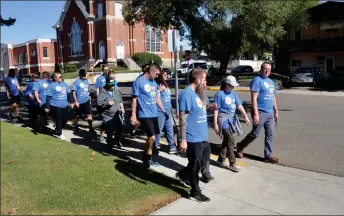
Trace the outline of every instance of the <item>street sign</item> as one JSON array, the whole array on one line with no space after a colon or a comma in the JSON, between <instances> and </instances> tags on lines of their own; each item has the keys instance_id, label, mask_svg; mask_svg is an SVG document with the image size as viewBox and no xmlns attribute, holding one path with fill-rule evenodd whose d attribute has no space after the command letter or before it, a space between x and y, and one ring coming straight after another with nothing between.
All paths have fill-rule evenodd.
<instances>
[{"instance_id":1,"label":"street sign","mask_svg":"<svg viewBox=\"0 0 344 216\"><path fill-rule=\"evenodd\" d=\"M178 30L168 30L168 51L171 52L177 51L178 53L180 50L180 34ZM174 37L175 35L175 39Z\"/></svg>"}]
</instances>

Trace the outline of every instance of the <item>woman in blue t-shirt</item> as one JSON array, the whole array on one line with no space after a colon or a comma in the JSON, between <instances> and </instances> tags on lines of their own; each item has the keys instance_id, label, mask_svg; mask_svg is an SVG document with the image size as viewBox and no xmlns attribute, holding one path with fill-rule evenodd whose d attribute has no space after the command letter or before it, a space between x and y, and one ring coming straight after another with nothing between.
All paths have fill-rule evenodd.
<instances>
[{"instance_id":1,"label":"woman in blue t-shirt","mask_svg":"<svg viewBox=\"0 0 344 216\"><path fill-rule=\"evenodd\" d=\"M21 120L20 116L19 118L20 106L20 93L24 94L23 93L19 85L18 79L16 77L16 70L14 69L10 69L8 75L8 76L5 81L6 91L7 97L10 102L10 110L8 114L8 117L12 122L13 118L12 112L15 110L16 114L16 118L19 120Z\"/></svg>"},{"instance_id":2,"label":"woman in blue t-shirt","mask_svg":"<svg viewBox=\"0 0 344 216\"><path fill-rule=\"evenodd\" d=\"M166 113L168 116L168 120L166 117L159 107L158 108L158 122L160 133L165 129L164 132L165 133L168 144L169 150L169 154L173 154L177 153L177 148L174 139L173 123L172 114L171 93L171 91L168 86L167 82L167 75L166 71L162 70L161 70L156 80L157 84L158 84L159 88L160 97ZM155 137L154 149L159 149L160 139L160 134L156 134Z\"/></svg>"},{"instance_id":3,"label":"woman in blue t-shirt","mask_svg":"<svg viewBox=\"0 0 344 216\"><path fill-rule=\"evenodd\" d=\"M239 85L236 80L234 76L228 76L222 82L220 90L215 95L214 101L216 105L216 109L214 111L214 128L216 133L220 135L223 139L220 154L217 162L222 166L227 168L234 172L238 172L239 171L236 165L235 166L236 160L234 153L235 138L234 138L233 134L236 133L239 135L243 133L239 120L235 113L237 108L241 112L244 117L247 124L250 124L250 121L242 105L242 101L240 99L238 95L233 89ZM225 164L225 160L227 155L229 160L229 166Z\"/></svg>"},{"instance_id":4,"label":"woman in blue t-shirt","mask_svg":"<svg viewBox=\"0 0 344 216\"><path fill-rule=\"evenodd\" d=\"M38 129L37 118L38 118L39 112L39 105L35 97L34 91L34 87L39 79L40 75L38 71L37 73L32 73L32 79L28 84L25 91L26 104L27 106L29 117L29 125L33 130L35 133Z\"/></svg>"}]
</instances>

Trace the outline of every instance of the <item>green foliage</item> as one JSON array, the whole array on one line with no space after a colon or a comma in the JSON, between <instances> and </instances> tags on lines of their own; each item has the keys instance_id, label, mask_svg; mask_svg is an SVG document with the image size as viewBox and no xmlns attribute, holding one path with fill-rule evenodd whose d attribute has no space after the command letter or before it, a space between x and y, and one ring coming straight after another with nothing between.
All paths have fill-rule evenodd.
<instances>
[{"instance_id":1,"label":"green foliage","mask_svg":"<svg viewBox=\"0 0 344 216\"><path fill-rule=\"evenodd\" d=\"M147 63L152 62L156 64L160 65L162 64L162 60L161 57L153 53L143 52L141 53L135 53L132 58L139 66L143 66L142 65Z\"/></svg>"},{"instance_id":2,"label":"green foliage","mask_svg":"<svg viewBox=\"0 0 344 216\"><path fill-rule=\"evenodd\" d=\"M16 21L16 19L14 18L9 17L9 19L3 19L1 15L0 16L0 26L6 26L8 27L14 25L14 24Z\"/></svg>"},{"instance_id":3,"label":"green foliage","mask_svg":"<svg viewBox=\"0 0 344 216\"><path fill-rule=\"evenodd\" d=\"M72 73L78 71L78 69L76 65L72 64L68 65L67 64L64 68L64 73Z\"/></svg>"}]
</instances>

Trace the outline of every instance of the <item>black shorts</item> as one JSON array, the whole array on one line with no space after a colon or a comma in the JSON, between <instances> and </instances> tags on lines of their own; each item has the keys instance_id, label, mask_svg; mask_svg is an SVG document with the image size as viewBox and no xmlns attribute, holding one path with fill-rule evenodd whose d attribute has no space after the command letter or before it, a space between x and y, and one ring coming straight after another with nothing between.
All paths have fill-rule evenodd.
<instances>
[{"instance_id":1,"label":"black shorts","mask_svg":"<svg viewBox=\"0 0 344 216\"><path fill-rule=\"evenodd\" d=\"M78 104L80 105L79 108L76 108L76 114L79 116L83 115L87 115L92 114L92 108L90 102L91 101L88 101L82 104Z\"/></svg>"},{"instance_id":2,"label":"black shorts","mask_svg":"<svg viewBox=\"0 0 344 216\"><path fill-rule=\"evenodd\" d=\"M18 96L9 96L11 97L10 102L11 105L14 104L20 105L20 95L16 95Z\"/></svg>"},{"instance_id":3,"label":"black shorts","mask_svg":"<svg viewBox=\"0 0 344 216\"><path fill-rule=\"evenodd\" d=\"M154 135L160 134L159 126L158 121L158 117L154 117L152 118L140 118L139 120L141 124L142 129L143 129L148 137L150 137Z\"/></svg>"}]
</instances>

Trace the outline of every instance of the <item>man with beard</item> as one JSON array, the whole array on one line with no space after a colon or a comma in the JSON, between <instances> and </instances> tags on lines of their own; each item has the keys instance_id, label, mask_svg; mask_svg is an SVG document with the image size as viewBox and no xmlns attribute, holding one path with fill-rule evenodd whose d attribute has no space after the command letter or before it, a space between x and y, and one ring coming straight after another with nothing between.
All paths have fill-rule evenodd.
<instances>
[{"instance_id":1,"label":"man with beard","mask_svg":"<svg viewBox=\"0 0 344 216\"><path fill-rule=\"evenodd\" d=\"M204 165L208 163L210 159L211 148L208 142L208 130L206 106L206 98L204 92L204 86L206 83L206 72L201 69L195 69L189 77L189 81L190 85L185 88L181 93L179 99L181 138L182 140L180 146L181 150L187 153L188 161L188 165L176 174L176 177L180 180L189 180L191 188L190 195L190 199L200 202L207 202L211 200L200 192L201 190L199 186L199 172Z\"/></svg>"}]
</instances>

